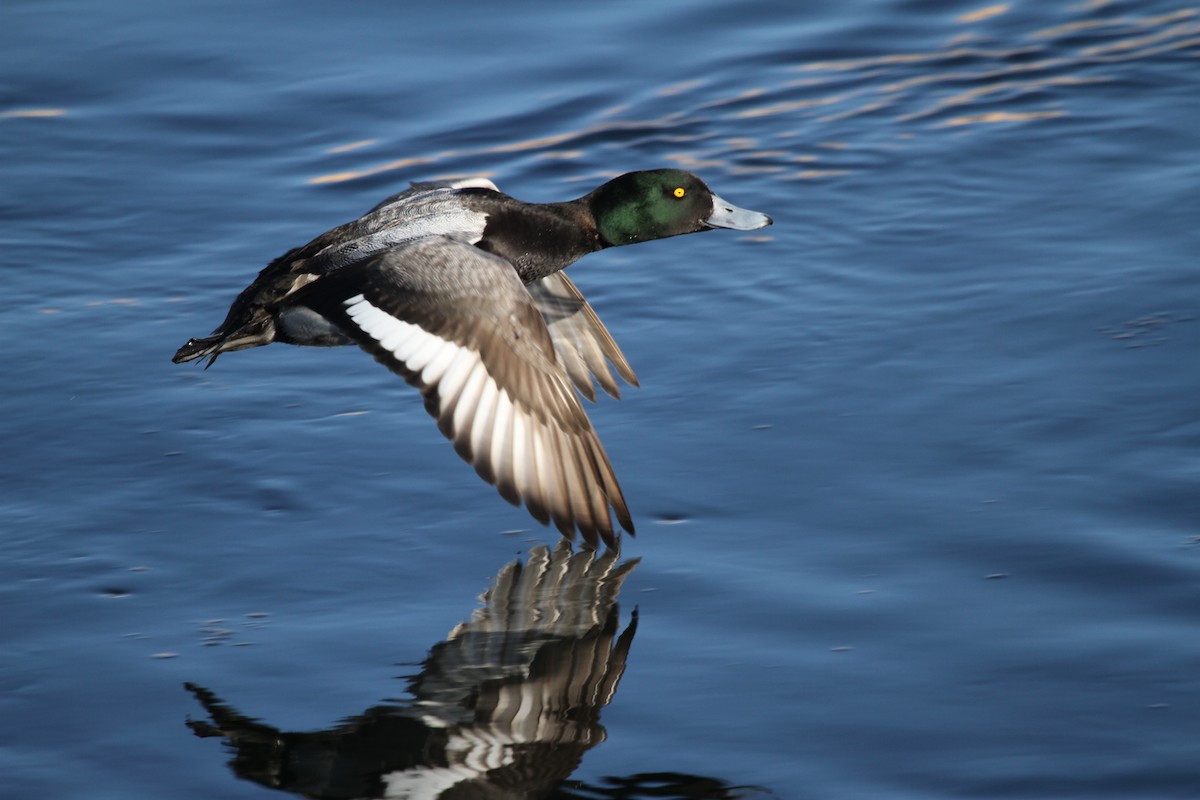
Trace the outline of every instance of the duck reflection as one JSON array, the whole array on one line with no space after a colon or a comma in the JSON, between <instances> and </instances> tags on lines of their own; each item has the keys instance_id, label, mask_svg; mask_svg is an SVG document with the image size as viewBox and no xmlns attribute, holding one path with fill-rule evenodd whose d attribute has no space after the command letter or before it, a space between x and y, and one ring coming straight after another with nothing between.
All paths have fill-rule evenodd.
<instances>
[{"instance_id":1,"label":"duck reflection","mask_svg":"<svg viewBox=\"0 0 1200 800\"><path fill-rule=\"evenodd\" d=\"M628 626L620 632L617 594L637 560L618 563L616 554L573 553L565 542L553 549L535 548L524 565L518 560L500 569L471 619L452 630L446 640L433 647L419 674L409 679L410 700L374 707L330 730L304 733L284 732L240 714L207 689L187 683L211 719L187 723L198 736L222 736L235 752L231 767L239 777L270 787L316 798L528 798L546 796L579 765L583 753L606 738L598 716L616 692L637 627L636 610Z\"/></svg>"}]
</instances>

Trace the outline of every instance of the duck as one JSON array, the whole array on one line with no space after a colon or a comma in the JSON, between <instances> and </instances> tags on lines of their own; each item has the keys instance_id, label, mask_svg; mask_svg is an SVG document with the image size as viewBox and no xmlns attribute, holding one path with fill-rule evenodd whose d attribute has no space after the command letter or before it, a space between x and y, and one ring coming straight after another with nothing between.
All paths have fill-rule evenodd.
<instances>
[{"instance_id":1,"label":"duck","mask_svg":"<svg viewBox=\"0 0 1200 800\"><path fill-rule=\"evenodd\" d=\"M620 529L634 536L636 528L614 471L579 397L596 401L595 385L618 399L621 392L609 366L630 386L639 386L636 374L593 308L563 270L590 252L716 229L752 231L773 224L769 215L737 207L714 193L700 177L678 169L653 169L620 174L583 196L566 202L528 203L504 194L487 178L418 182L384 200L362 216L331 229L270 262L234 300L224 320L209 336L191 339L174 354L173 363L199 361L210 367L221 354L280 342L300 346L357 345L421 392L426 409L463 459L510 504L521 505L542 525L553 525L570 542L578 532L584 548L620 550Z\"/></svg>"}]
</instances>

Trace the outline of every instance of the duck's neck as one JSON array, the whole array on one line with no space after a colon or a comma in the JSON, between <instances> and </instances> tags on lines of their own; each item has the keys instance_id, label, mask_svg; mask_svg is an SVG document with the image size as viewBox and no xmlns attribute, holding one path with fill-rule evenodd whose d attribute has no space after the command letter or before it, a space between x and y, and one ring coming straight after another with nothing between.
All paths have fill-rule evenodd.
<instances>
[{"instance_id":1,"label":"duck's neck","mask_svg":"<svg viewBox=\"0 0 1200 800\"><path fill-rule=\"evenodd\" d=\"M529 204L516 208L505 206L489 211L487 223L478 246L511 262L525 283L533 282L563 269L585 255L605 247L588 208L577 201L563 203Z\"/></svg>"}]
</instances>

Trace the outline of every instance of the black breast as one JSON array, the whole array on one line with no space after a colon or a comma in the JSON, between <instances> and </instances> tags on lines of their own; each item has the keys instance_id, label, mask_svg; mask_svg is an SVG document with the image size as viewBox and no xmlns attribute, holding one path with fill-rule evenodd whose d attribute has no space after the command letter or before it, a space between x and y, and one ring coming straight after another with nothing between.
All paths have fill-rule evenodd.
<instances>
[{"instance_id":1,"label":"black breast","mask_svg":"<svg viewBox=\"0 0 1200 800\"><path fill-rule=\"evenodd\" d=\"M526 204L504 197L502 202L488 203L488 221L478 247L501 257L513 264L524 282L530 283L565 268L586 254L602 248L594 222L583 208L574 203Z\"/></svg>"}]
</instances>

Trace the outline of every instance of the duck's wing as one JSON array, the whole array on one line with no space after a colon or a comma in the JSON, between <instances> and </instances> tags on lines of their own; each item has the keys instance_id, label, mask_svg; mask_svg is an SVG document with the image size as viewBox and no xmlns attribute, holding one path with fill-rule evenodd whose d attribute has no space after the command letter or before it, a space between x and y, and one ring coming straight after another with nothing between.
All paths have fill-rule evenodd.
<instances>
[{"instance_id":1,"label":"duck's wing","mask_svg":"<svg viewBox=\"0 0 1200 800\"><path fill-rule=\"evenodd\" d=\"M590 400L596 400L592 376L606 392L616 398L620 397L618 385L608 367L610 361L617 372L629 385L639 386L636 375L613 338L577 287L561 270L530 284L527 288L547 324L557 354L564 368L579 391Z\"/></svg>"},{"instance_id":2,"label":"duck's wing","mask_svg":"<svg viewBox=\"0 0 1200 800\"><path fill-rule=\"evenodd\" d=\"M423 393L426 408L461 455L512 504L524 502L531 514L545 525L551 520L566 537L573 538L576 528L591 548L601 539L611 548L618 548L610 508L623 528L633 534L633 525L613 469L582 406L556 356L547 324L510 264L460 240L438 236L403 244L365 261L343 268L297 292L290 304L315 311Z\"/></svg>"}]
</instances>

